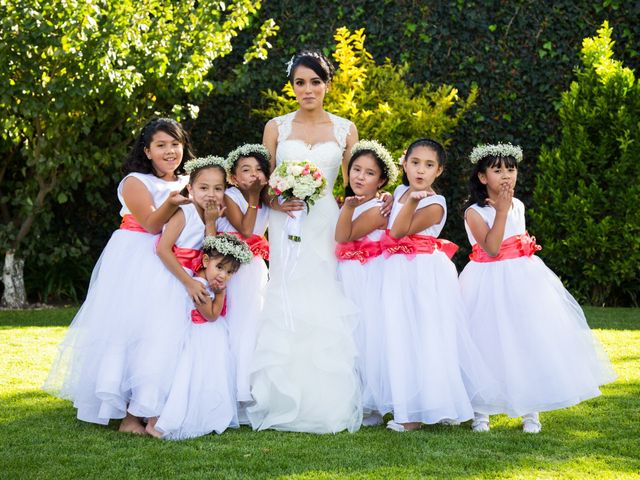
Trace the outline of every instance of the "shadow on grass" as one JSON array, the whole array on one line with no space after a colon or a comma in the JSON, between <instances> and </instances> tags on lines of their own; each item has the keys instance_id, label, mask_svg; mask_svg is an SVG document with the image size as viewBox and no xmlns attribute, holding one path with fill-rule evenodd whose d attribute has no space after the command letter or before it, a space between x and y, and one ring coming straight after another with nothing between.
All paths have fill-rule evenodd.
<instances>
[{"instance_id":1,"label":"shadow on grass","mask_svg":"<svg viewBox=\"0 0 640 480\"><path fill-rule=\"evenodd\" d=\"M0 328L6 327L10 328L21 327L69 326L79 307L62 307L60 308L45 308L22 310L0 310Z\"/></svg>"},{"instance_id":2,"label":"shadow on grass","mask_svg":"<svg viewBox=\"0 0 640 480\"><path fill-rule=\"evenodd\" d=\"M586 306L583 307L589 326L593 329L626 330L640 330L640 308L606 308Z\"/></svg>"},{"instance_id":3,"label":"shadow on grass","mask_svg":"<svg viewBox=\"0 0 640 480\"><path fill-rule=\"evenodd\" d=\"M530 472L532 477L565 474L592 476L600 471L604 478L611 473L633 476L639 469L637 427L640 408L640 383L615 383L604 388L605 395L572 408L542 414L543 430L538 436L521 433L519 420L500 416L492 417L492 431L487 434L474 434L467 423L459 427L429 426L417 432L399 434L380 427L365 428L354 434L319 435L276 432L252 432L248 427L181 442L168 442L117 433L115 421L109 428L77 421L70 402L59 400L43 392L31 391L2 397L3 410L0 414L4 444L0 458L0 468L12 478L28 471L30 476L42 478L75 477L127 478L131 477L258 478L333 478L337 477L410 478L429 476L453 478L510 476Z\"/></svg>"}]
</instances>

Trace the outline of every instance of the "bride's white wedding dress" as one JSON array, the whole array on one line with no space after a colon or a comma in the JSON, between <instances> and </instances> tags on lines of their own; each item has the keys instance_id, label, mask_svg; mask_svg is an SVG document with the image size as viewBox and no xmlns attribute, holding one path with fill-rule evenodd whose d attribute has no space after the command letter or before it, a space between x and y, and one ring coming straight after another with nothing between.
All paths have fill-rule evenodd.
<instances>
[{"instance_id":1,"label":"bride's white wedding dress","mask_svg":"<svg viewBox=\"0 0 640 480\"><path fill-rule=\"evenodd\" d=\"M350 122L332 114L334 140L307 146L303 141L290 139L295 112L276 118L279 135L275 162L309 160L317 164L327 179L327 192L311 208L303 224L300 243L288 239L285 229L287 215L273 210L269 218L270 276L251 375L252 393L255 403L248 408L249 419L255 430L269 429L321 433L330 433L344 430L357 431L362 419L359 383L355 368L356 349L353 338L355 323L355 306L345 297L337 280L334 233L339 211L332 194L333 185L340 169Z\"/></svg>"}]
</instances>

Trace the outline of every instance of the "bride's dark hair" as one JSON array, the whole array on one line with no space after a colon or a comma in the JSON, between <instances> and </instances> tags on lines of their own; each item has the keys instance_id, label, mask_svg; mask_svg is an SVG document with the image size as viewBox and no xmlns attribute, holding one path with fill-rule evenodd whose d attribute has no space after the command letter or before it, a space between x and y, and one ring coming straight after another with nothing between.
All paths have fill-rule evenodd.
<instances>
[{"instance_id":1,"label":"bride's dark hair","mask_svg":"<svg viewBox=\"0 0 640 480\"><path fill-rule=\"evenodd\" d=\"M295 70L302 65L314 71L324 83L329 83L331 80L335 71L334 67L330 60L321 52L316 50L302 50L293 56L287 65L288 68L287 73L289 81L292 83Z\"/></svg>"}]
</instances>

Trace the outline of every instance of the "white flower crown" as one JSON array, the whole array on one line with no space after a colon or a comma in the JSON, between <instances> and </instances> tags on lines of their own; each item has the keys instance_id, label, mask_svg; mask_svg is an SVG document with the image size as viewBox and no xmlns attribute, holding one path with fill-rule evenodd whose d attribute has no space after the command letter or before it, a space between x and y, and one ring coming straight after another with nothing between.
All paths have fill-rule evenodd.
<instances>
[{"instance_id":1,"label":"white flower crown","mask_svg":"<svg viewBox=\"0 0 640 480\"><path fill-rule=\"evenodd\" d=\"M234 150L228 154L226 161L229 169L231 169L235 163L239 158L244 157L254 156L257 154L266 158L267 162L270 160L270 153L264 145L260 144L244 144Z\"/></svg>"},{"instance_id":2,"label":"white flower crown","mask_svg":"<svg viewBox=\"0 0 640 480\"><path fill-rule=\"evenodd\" d=\"M473 148L469 158L472 164L475 164L483 158L487 156L504 157L512 157L519 163L523 157L523 153L520 146L515 146L510 143L496 143L498 144L479 145Z\"/></svg>"},{"instance_id":3,"label":"white flower crown","mask_svg":"<svg viewBox=\"0 0 640 480\"><path fill-rule=\"evenodd\" d=\"M253 257L252 253L249 247L246 243L235 236L227 233L223 233L213 236L205 236L203 244L203 249L210 249L214 250L222 255L229 255L236 259L239 263L244 264L249 263Z\"/></svg>"},{"instance_id":4,"label":"white flower crown","mask_svg":"<svg viewBox=\"0 0 640 480\"><path fill-rule=\"evenodd\" d=\"M378 158L380 158L385 166L385 172L388 179L388 183L392 184L396 181L398 174L398 169L394 161L392 156L384 146L376 140L361 140L352 146L351 154L353 156L364 150L373 151Z\"/></svg>"},{"instance_id":5,"label":"white flower crown","mask_svg":"<svg viewBox=\"0 0 640 480\"><path fill-rule=\"evenodd\" d=\"M184 168L187 174L191 174L195 170L211 166L220 166L226 171L227 170L226 159L222 157L216 156L205 156L207 157L202 157L191 160L185 163Z\"/></svg>"}]
</instances>

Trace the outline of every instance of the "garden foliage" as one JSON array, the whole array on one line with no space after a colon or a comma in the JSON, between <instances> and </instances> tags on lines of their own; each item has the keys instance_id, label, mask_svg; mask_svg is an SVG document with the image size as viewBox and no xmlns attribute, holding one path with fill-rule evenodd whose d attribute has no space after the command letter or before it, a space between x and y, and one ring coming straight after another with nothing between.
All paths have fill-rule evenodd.
<instances>
[{"instance_id":1,"label":"garden foliage","mask_svg":"<svg viewBox=\"0 0 640 480\"><path fill-rule=\"evenodd\" d=\"M630 69L614 58L612 30L605 21L595 37L584 39L581 52L581 66L576 69L576 79L563 94L559 110L561 129L560 142L553 148L543 149L537 164L536 186L533 194L532 230L543 243L545 259L565 280L581 300L594 304L638 303L640 279L640 110L640 84Z\"/></svg>"}]
</instances>

